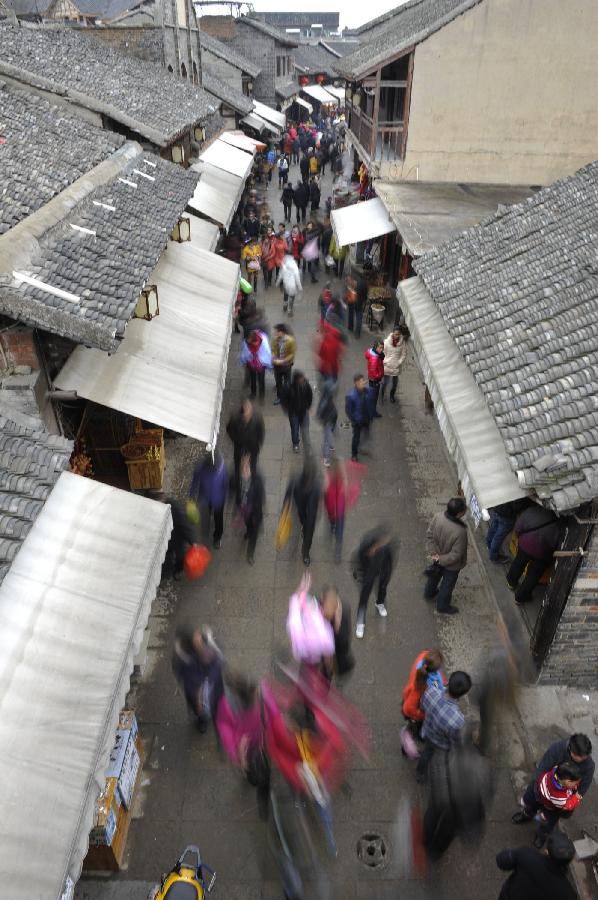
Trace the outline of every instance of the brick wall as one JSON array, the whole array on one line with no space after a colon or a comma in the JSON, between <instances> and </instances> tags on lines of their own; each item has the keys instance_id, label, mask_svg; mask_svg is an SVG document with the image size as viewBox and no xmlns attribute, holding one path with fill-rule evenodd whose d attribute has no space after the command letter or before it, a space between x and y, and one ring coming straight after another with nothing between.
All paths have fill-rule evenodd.
<instances>
[{"instance_id":1,"label":"brick wall","mask_svg":"<svg viewBox=\"0 0 598 900\"><path fill-rule=\"evenodd\" d=\"M562 615L550 650L544 663L540 677L540 683L555 683L580 687L595 688L598 676L598 528L594 527L593 532L588 542L586 554L582 562Z\"/></svg>"},{"instance_id":2,"label":"brick wall","mask_svg":"<svg viewBox=\"0 0 598 900\"><path fill-rule=\"evenodd\" d=\"M120 51L147 61L164 64L164 54L162 29L158 26L132 27L115 27L100 28L78 28L78 34L89 37L94 40L102 42Z\"/></svg>"},{"instance_id":3,"label":"brick wall","mask_svg":"<svg viewBox=\"0 0 598 900\"><path fill-rule=\"evenodd\" d=\"M0 333L0 344L4 353L0 353L0 372L13 371L15 366L27 366L36 371L40 368L33 337L33 329L24 326L20 326Z\"/></svg>"},{"instance_id":4,"label":"brick wall","mask_svg":"<svg viewBox=\"0 0 598 900\"><path fill-rule=\"evenodd\" d=\"M252 93L255 99L275 108L276 100L275 90L276 76L276 44L272 38L259 32L255 29L240 22L237 26L233 44L241 54L261 65L261 71L255 80Z\"/></svg>"},{"instance_id":5,"label":"brick wall","mask_svg":"<svg viewBox=\"0 0 598 900\"><path fill-rule=\"evenodd\" d=\"M235 20L229 16L220 16L210 15L208 16L202 16L200 20L200 28L210 35L222 41L232 40L235 34Z\"/></svg>"}]
</instances>

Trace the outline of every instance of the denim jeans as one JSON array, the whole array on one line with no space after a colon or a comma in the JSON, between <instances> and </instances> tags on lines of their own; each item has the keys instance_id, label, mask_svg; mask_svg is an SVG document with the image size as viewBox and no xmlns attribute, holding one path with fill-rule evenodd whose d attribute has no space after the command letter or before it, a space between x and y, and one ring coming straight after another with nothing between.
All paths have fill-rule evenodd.
<instances>
[{"instance_id":1,"label":"denim jeans","mask_svg":"<svg viewBox=\"0 0 598 900\"><path fill-rule=\"evenodd\" d=\"M363 309L355 303L348 305L348 330L353 331L355 338L359 338L361 333L363 314Z\"/></svg>"},{"instance_id":2,"label":"denim jeans","mask_svg":"<svg viewBox=\"0 0 598 900\"><path fill-rule=\"evenodd\" d=\"M361 435L362 431L366 431L367 434L369 426L358 424L352 421L352 427L353 431L352 435L351 454L352 458L357 459Z\"/></svg>"},{"instance_id":3,"label":"denim jeans","mask_svg":"<svg viewBox=\"0 0 598 900\"><path fill-rule=\"evenodd\" d=\"M513 521L502 517L494 512L490 511L490 520L486 540L490 559L496 561L499 555L504 541L513 528Z\"/></svg>"},{"instance_id":4,"label":"denim jeans","mask_svg":"<svg viewBox=\"0 0 598 900\"><path fill-rule=\"evenodd\" d=\"M367 396L369 414L370 418L374 417L377 411L377 406L379 394L380 393L381 381L377 381L369 380L369 388Z\"/></svg>"},{"instance_id":5,"label":"denim jeans","mask_svg":"<svg viewBox=\"0 0 598 900\"><path fill-rule=\"evenodd\" d=\"M328 461L330 460L333 447L334 426L329 423L325 423L323 429L324 433L322 454L324 460Z\"/></svg>"},{"instance_id":6,"label":"denim jeans","mask_svg":"<svg viewBox=\"0 0 598 900\"><path fill-rule=\"evenodd\" d=\"M299 446L300 440L300 430L303 441L304 450L310 447L309 430L309 413L306 412L302 418L293 414L289 414L289 418L293 447Z\"/></svg>"},{"instance_id":7,"label":"denim jeans","mask_svg":"<svg viewBox=\"0 0 598 900\"><path fill-rule=\"evenodd\" d=\"M383 381L380 394L382 399L384 398L387 386L392 379L392 384L390 392L390 398L394 399L396 394L398 383L398 376L391 376L384 374Z\"/></svg>"},{"instance_id":8,"label":"denim jeans","mask_svg":"<svg viewBox=\"0 0 598 900\"><path fill-rule=\"evenodd\" d=\"M427 599L433 599L436 595L436 607L438 611L446 610L451 604L452 595L459 575L459 570L451 571L440 565L436 565L433 572L427 576L427 580L424 591L424 597Z\"/></svg>"}]
</instances>

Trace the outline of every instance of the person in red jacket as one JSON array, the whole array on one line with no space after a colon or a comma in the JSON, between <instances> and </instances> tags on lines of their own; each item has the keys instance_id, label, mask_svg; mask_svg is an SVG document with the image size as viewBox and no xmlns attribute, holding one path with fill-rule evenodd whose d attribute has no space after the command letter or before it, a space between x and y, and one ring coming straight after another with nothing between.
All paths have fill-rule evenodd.
<instances>
[{"instance_id":1,"label":"person in red jacket","mask_svg":"<svg viewBox=\"0 0 598 900\"><path fill-rule=\"evenodd\" d=\"M565 762L543 773L528 786L521 801L522 809L512 816L512 820L516 825L530 821L539 811L541 815L541 823L534 839L534 846L541 850L549 834L555 827L561 817L569 817L582 800L578 790L581 780L581 773L578 765L573 762Z\"/></svg>"},{"instance_id":2,"label":"person in red jacket","mask_svg":"<svg viewBox=\"0 0 598 900\"><path fill-rule=\"evenodd\" d=\"M443 688L446 686L447 680L442 670L443 658L441 651L437 649L423 650L413 662L407 683L403 691L403 697L402 710L404 717L408 720L411 732L418 736L425 714L420 705L421 700L427 687L434 683Z\"/></svg>"},{"instance_id":3,"label":"person in red jacket","mask_svg":"<svg viewBox=\"0 0 598 900\"><path fill-rule=\"evenodd\" d=\"M369 387L370 388L368 397L370 409L370 418L382 417L377 411L377 405L380 389L384 376L384 346L382 340L377 340L364 354L367 364Z\"/></svg>"},{"instance_id":4,"label":"person in red jacket","mask_svg":"<svg viewBox=\"0 0 598 900\"><path fill-rule=\"evenodd\" d=\"M325 321L321 323L320 331L321 335L317 352L317 368L322 380L336 384L340 370L341 360L344 349L344 341L340 330L334 322Z\"/></svg>"},{"instance_id":5,"label":"person in red jacket","mask_svg":"<svg viewBox=\"0 0 598 900\"><path fill-rule=\"evenodd\" d=\"M304 243L304 238L302 233L298 226L296 225L292 227L290 239L290 245L292 254L294 259L299 266L302 260L301 253Z\"/></svg>"}]
</instances>

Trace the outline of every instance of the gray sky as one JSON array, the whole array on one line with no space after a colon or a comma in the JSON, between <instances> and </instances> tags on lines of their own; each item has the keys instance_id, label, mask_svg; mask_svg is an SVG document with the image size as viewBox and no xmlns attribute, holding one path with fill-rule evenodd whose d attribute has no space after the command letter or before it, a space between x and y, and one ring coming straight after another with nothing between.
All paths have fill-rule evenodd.
<instances>
[{"instance_id":1,"label":"gray sky","mask_svg":"<svg viewBox=\"0 0 598 900\"><path fill-rule=\"evenodd\" d=\"M295 10L320 12L325 11L341 11L340 27L356 27L378 16L392 8L401 4L405 0L281 0L278 4L272 0L252 0L254 7L256 11L274 11L281 12ZM204 9L209 15L209 8Z\"/></svg>"}]
</instances>

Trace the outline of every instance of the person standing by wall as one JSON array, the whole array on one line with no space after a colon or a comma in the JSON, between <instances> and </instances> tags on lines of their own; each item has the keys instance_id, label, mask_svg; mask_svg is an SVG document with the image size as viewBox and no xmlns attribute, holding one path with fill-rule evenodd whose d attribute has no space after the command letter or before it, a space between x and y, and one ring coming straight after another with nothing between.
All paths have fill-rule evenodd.
<instances>
[{"instance_id":1,"label":"person standing by wall","mask_svg":"<svg viewBox=\"0 0 598 900\"><path fill-rule=\"evenodd\" d=\"M514 527L518 540L517 554L507 573L507 584L515 594L515 602L521 605L531 600L533 590L550 564L554 552L561 544L566 523L552 512L536 503L531 503L517 518Z\"/></svg>"},{"instance_id":2,"label":"person standing by wall","mask_svg":"<svg viewBox=\"0 0 598 900\"><path fill-rule=\"evenodd\" d=\"M381 414L377 410L377 405L380 389L384 375L384 356L383 342L377 339L371 348L366 351L364 355L367 363L369 388L368 397L370 408L370 418L380 418Z\"/></svg>"},{"instance_id":3,"label":"person standing by wall","mask_svg":"<svg viewBox=\"0 0 598 900\"><path fill-rule=\"evenodd\" d=\"M501 870L512 873L503 886L498 900L578 900L578 895L568 878L568 867L575 856L575 848L569 837L558 830L548 838L545 851L527 847L501 850L496 857L496 864Z\"/></svg>"},{"instance_id":4,"label":"person standing by wall","mask_svg":"<svg viewBox=\"0 0 598 900\"><path fill-rule=\"evenodd\" d=\"M364 431L369 432L370 420L365 379L363 375L359 373L354 376L354 388L346 395L345 402L345 411L351 423L352 429L351 460L357 462L359 449L361 437Z\"/></svg>"},{"instance_id":5,"label":"person standing by wall","mask_svg":"<svg viewBox=\"0 0 598 900\"><path fill-rule=\"evenodd\" d=\"M460 572L465 566L467 561L467 528L463 520L468 506L462 497L456 497L449 500L445 511L435 515L428 526L427 535L427 552L431 560L431 564L426 571L427 579L423 597L429 600L436 598L436 611L444 614L454 614L459 612L458 608L451 604L452 595Z\"/></svg>"},{"instance_id":6,"label":"person standing by wall","mask_svg":"<svg viewBox=\"0 0 598 900\"><path fill-rule=\"evenodd\" d=\"M395 404L400 371L406 357L407 349L406 340L401 331L400 327L395 327L385 340L383 345L384 353L384 375L380 395L382 401L384 401L387 386L391 382L390 395L390 402Z\"/></svg>"}]
</instances>

